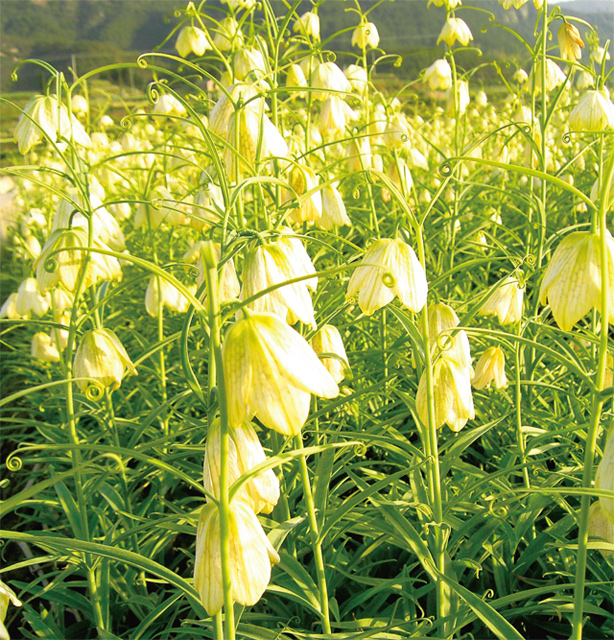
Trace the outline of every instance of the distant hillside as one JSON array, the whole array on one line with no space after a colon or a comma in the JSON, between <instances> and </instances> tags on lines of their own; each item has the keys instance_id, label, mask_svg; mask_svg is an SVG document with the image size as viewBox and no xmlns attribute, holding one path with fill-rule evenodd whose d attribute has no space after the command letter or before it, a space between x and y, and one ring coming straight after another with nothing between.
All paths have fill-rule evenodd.
<instances>
[{"instance_id":1,"label":"distant hillside","mask_svg":"<svg viewBox=\"0 0 614 640\"><path fill-rule=\"evenodd\" d=\"M173 11L186 7L186 3L175 0L1 0L0 21L3 89L9 87L8 79L15 60L31 57L42 58L63 69L76 62L78 72L106 64L134 59L138 53L149 51L163 41L177 21ZM427 7L427 0L398 0L384 3L372 11L369 18L378 26L382 47L389 53L403 55L404 63L396 72L403 76L412 77L439 54L435 43L445 15L444 8ZM533 33L537 14L531 1L520 9L505 11L496 0L464 0L462 16L469 25L475 38L473 44L485 53L481 60L477 54L465 54L465 63L473 65L480 61L517 59L524 67L527 63L526 48L505 28L514 30L530 44L534 41ZM602 42L614 38L614 2L595 0L578 0L560 5L564 13L585 19L598 29ZM346 11L353 4L332 0L320 6L323 39L344 28L354 26L357 21L355 13ZM328 46L337 52L350 51L351 31L334 39ZM37 72L25 68L18 87L30 88L38 82ZM208 0L203 9L219 16L220 0ZM281 1L274 0L273 7L280 16L286 9ZM374 4L372 0L360 2L364 8ZM307 10L312 4L306 3L302 10ZM173 49L170 42L166 49Z\"/></svg>"}]
</instances>

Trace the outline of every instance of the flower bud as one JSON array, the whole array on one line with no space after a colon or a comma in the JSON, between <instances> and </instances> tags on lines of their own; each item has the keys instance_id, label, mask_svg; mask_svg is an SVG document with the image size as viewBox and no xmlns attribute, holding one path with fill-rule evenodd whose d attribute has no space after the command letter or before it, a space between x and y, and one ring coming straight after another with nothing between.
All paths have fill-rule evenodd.
<instances>
[{"instance_id":1,"label":"flower bud","mask_svg":"<svg viewBox=\"0 0 614 640\"><path fill-rule=\"evenodd\" d=\"M76 381L81 391L85 392L92 381L104 388L110 387L112 391L118 388L126 372L131 375L137 375L136 370L125 349L115 334L110 329L96 329L88 332L84 335L74 357L73 370L75 377L81 379Z\"/></svg>"}]
</instances>

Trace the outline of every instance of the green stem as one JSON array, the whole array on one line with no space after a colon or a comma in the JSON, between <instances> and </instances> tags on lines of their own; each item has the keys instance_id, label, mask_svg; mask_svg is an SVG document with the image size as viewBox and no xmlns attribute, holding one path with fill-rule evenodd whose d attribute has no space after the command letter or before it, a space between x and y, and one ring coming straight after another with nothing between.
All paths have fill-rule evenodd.
<instances>
[{"instance_id":1,"label":"green stem","mask_svg":"<svg viewBox=\"0 0 614 640\"><path fill-rule=\"evenodd\" d=\"M207 242L202 251L206 268L207 294L210 334L210 347L214 355L219 405L221 434L220 451L220 493L218 506L220 522L221 556L221 567L225 614L224 623L224 640L235 640L235 628L232 589L230 570L230 514L228 472L229 444L229 430L221 345L220 309L219 300L217 262L213 242Z\"/></svg>"},{"instance_id":2,"label":"green stem","mask_svg":"<svg viewBox=\"0 0 614 640\"><path fill-rule=\"evenodd\" d=\"M305 502L307 509L310 528L312 550L316 568L321 614L320 613L322 627L325 634L331 634L330 615L328 601L328 594L324 562L323 558L321 542L319 539L319 529L306 460L305 455L299 456L299 466ZM295 438L297 450L303 448L302 436L299 433Z\"/></svg>"},{"instance_id":3,"label":"green stem","mask_svg":"<svg viewBox=\"0 0 614 640\"><path fill-rule=\"evenodd\" d=\"M610 180L614 170L614 150L611 150L606 170L604 171L600 192L599 226L600 240L600 267L601 284L600 301L601 329L595 389L592 402L590 423L587 435L582 482L582 487L589 490L592 486L595 452L602 410L605 399L601 393L605 386L607 359L608 335L609 322L607 274L608 270L607 224L606 217L610 197L609 188ZM590 503L590 495L582 495L579 520L578 545L571 640L581 640L583 628L583 615L588 539L588 526Z\"/></svg>"},{"instance_id":4,"label":"green stem","mask_svg":"<svg viewBox=\"0 0 614 640\"><path fill-rule=\"evenodd\" d=\"M522 343L518 341L515 347L515 409L516 431L517 444L521 461L523 467L522 471L524 480L525 487L530 489L530 479L526 463L526 453L525 440L522 428L522 411L521 404L522 400L521 379L521 356L523 349ZM520 322L518 322L517 334L520 338L522 333Z\"/></svg>"},{"instance_id":5,"label":"green stem","mask_svg":"<svg viewBox=\"0 0 614 640\"><path fill-rule=\"evenodd\" d=\"M445 574L445 557L444 540L442 527L443 521L443 514L441 484L441 475L439 463L437 427L435 419L433 373L431 352L430 347L427 304L421 313L421 329L425 350L424 374L426 378L426 386L428 413L427 433L424 442L428 461L429 475L429 491L434 522L434 536L435 544L434 557L437 568L440 572ZM447 590L444 582L440 580L436 581L437 604L437 616L440 621L447 615ZM426 273L426 264L424 240L422 225L418 229L418 257Z\"/></svg>"}]
</instances>

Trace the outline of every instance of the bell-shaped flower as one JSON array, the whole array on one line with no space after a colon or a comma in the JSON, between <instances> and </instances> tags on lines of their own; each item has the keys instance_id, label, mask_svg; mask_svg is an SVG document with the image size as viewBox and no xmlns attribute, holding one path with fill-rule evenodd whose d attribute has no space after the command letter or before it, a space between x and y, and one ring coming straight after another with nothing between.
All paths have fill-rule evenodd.
<instances>
[{"instance_id":1,"label":"bell-shaped flower","mask_svg":"<svg viewBox=\"0 0 614 640\"><path fill-rule=\"evenodd\" d=\"M233 260L231 258L224 261L220 268L218 279L218 283L219 301L220 305L237 299L240 293L240 284L238 280ZM183 259L188 262L197 262L198 273L197 280L197 286L200 287L206 280L206 267L201 249L205 243L201 241L198 242L184 254ZM219 243L213 243L213 247L216 263L221 262L221 247Z\"/></svg>"},{"instance_id":2,"label":"bell-shaped flower","mask_svg":"<svg viewBox=\"0 0 614 640\"><path fill-rule=\"evenodd\" d=\"M391 239L381 239L373 242L350 278L346 299L351 299L358 293L358 303L363 313L368 316L389 303L397 296L404 306L414 312L420 311L426 303L428 287L425 273L413 249L401 240Z\"/></svg>"},{"instance_id":3,"label":"bell-shaped flower","mask_svg":"<svg viewBox=\"0 0 614 640\"><path fill-rule=\"evenodd\" d=\"M585 45L581 37L581 34L576 26L568 22L564 21L559 28L558 33L558 37L560 52L562 58L571 61L576 61L580 59L582 55L582 49Z\"/></svg>"},{"instance_id":4,"label":"bell-shaped flower","mask_svg":"<svg viewBox=\"0 0 614 640\"><path fill-rule=\"evenodd\" d=\"M463 46L468 46L469 41L473 40L472 34L467 24L460 18L449 17L443 27L436 43L438 45L442 40L451 47L458 41Z\"/></svg>"},{"instance_id":5,"label":"bell-shaped flower","mask_svg":"<svg viewBox=\"0 0 614 640\"><path fill-rule=\"evenodd\" d=\"M39 360L47 362L59 362L60 358L59 351L49 335L43 332L38 332L33 337L31 343L31 356Z\"/></svg>"},{"instance_id":6,"label":"bell-shaped flower","mask_svg":"<svg viewBox=\"0 0 614 640\"><path fill-rule=\"evenodd\" d=\"M241 47L235 55L234 62L234 74L238 81L242 81L251 73L254 80L260 80L267 75L267 67L263 53L258 47Z\"/></svg>"},{"instance_id":7,"label":"bell-shaped flower","mask_svg":"<svg viewBox=\"0 0 614 640\"><path fill-rule=\"evenodd\" d=\"M424 74L423 81L428 84L431 90L445 90L452 86L452 70L450 64L444 59L438 59L427 68Z\"/></svg>"},{"instance_id":8,"label":"bell-shaped flower","mask_svg":"<svg viewBox=\"0 0 614 640\"><path fill-rule=\"evenodd\" d=\"M33 313L41 318L47 311L50 305L50 298L48 294L41 294L36 278L29 277L20 284L15 301L15 310L18 316L29 316Z\"/></svg>"},{"instance_id":9,"label":"bell-shaped flower","mask_svg":"<svg viewBox=\"0 0 614 640\"><path fill-rule=\"evenodd\" d=\"M351 92L351 85L341 69L333 62L324 62L317 65L313 70L311 78L313 88L321 90L312 92L312 97L317 100L325 100L330 96L331 92Z\"/></svg>"},{"instance_id":10,"label":"bell-shaped flower","mask_svg":"<svg viewBox=\"0 0 614 640\"><path fill-rule=\"evenodd\" d=\"M458 367L456 363L442 355L434 362L432 378L435 427L439 428L445 423L455 432L459 432L465 425L468 420L474 418L475 414L472 396L469 369ZM426 376L426 372L424 372L419 383L416 399L416 409L419 417L423 424L428 425L428 406Z\"/></svg>"},{"instance_id":11,"label":"bell-shaped flower","mask_svg":"<svg viewBox=\"0 0 614 640\"><path fill-rule=\"evenodd\" d=\"M238 23L234 17L228 16L221 21L212 43L221 51L228 51L233 48L240 48L243 44L243 35Z\"/></svg>"},{"instance_id":12,"label":"bell-shaped flower","mask_svg":"<svg viewBox=\"0 0 614 640\"><path fill-rule=\"evenodd\" d=\"M577 105L573 109L570 114L568 123L570 130L599 132L614 129L614 105L610 99L607 90L587 90L580 98Z\"/></svg>"},{"instance_id":13,"label":"bell-shaped flower","mask_svg":"<svg viewBox=\"0 0 614 640\"><path fill-rule=\"evenodd\" d=\"M258 519L250 505L237 498L230 502L228 529L230 555L229 560L229 568L232 600L247 607L256 604L263 594L270 580L272 564L279 562L279 557L269 541ZM218 507L214 502L203 506L199 520L196 539L196 550L194 572L194 585L208 614L212 616L219 612L224 603L224 599L221 566L221 546L220 515Z\"/></svg>"},{"instance_id":14,"label":"bell-shaped flower","mask_svg":"<svg viewBox=\"0 0 614 640\"><path fill-rule=\"evenodd\" d=\"M353 90L361 94L362 94L368 89L368 73L364 67L354 64L350 64L344 70L344 74L349 81Z\"/></svg>"},{"instance_id":15,"label":"bell-shaped flower","mask_svg":"<svg viewBox=\"0 0 614 640\"><path fill-rule=\"evenodd\" d=\"M74 114L78 115L82 115L87 114L89 109L89 105L87 99L83 96L79 94L73 94L71 97L71 109Z\"/></svg>"},{"instance_id":16,"label":"bell-shaped flower","mask_svg":"<svg viewBox=\"0 0 614 640\"><path fill-rule=\"evenodd\" d=\"M343 199L337 187L337 183L333 183L324 186L322 190L322 216L317 222L317 226L325 230L330 230L336 226L340 226L344 225L351 226L351 220L349 219Z\"/></svg>"},{"instance_id":17,"label":"bell-shaped flower","mask_svg":"<svg viewBox=\"0 0 614 640\"><path fill-rule=\"evenodd\" d=\"M376 25L371 22L363 22L354 29L351 42L352 46L356 46L361 49L374 48L378 46L380 39Z\"/></svg>"},{"instance_id":18,"label":"bell-shaped flower","mask_svg":"<svg viewBox=\"0 0 614 640\"><path fill-rule=\"evenodd\" d=\"M65 105L59 103L54 96L39 96L34 97L27 103L14 131L14 139L18 146L20 153L24 154L41 141L44 135L54 142L60 137L74 140L75 143L88 148L91 146L91 140L80 122L75 118L70 116Z\"/></svg>"},{"instance_id":19,"label":"bell-shaped flower","mask_svg":"<svg viewBox=\"0 0 614 640\"><path fill-rule=\"evenodd\" d=\"M7 318L11 320L23 319L26 316L22 316L18 313L16 308L17 292L12 292L8 297L2 305L0 309L0 318Z\"/></svg>"},{"instance_id":20,"label":"bell-shaped flower","mask_svg":"<svg viewBox=\"0 0 614 640\"><path fill-rule=\"evenodd\" d=\"M445 95L446 103L446 112L449 117L461 116L465 113L470 101L469 85L467 81L463 80L458 80L455 92L453 86L448 88Z\"/></svg>"},{"instance_id":21,"label":"bell-shaped flower","mask_svg":"<svg viewBox=\"0 0 614 640\"><path fill-rule=\"evenodd\" d=\"M58 229L50 235L34 265L40 292L44 293L60 283L69 291L74 291L77 284L79 272L84 262L85 252L80 249L87 246L87 234L80 228L74 229Z\"/></svg>"},{"instance_id":22,"label":"bell-shaped flower","mask_svg":"<svg viewBox=\"0 0 614 640\"><path fill-rule=\"evenodd\" d=\"M229 487L256 466L266 461L266 456L254 428L247 422L235 428L229 428L227 473ZM269 469L253 477L244 483L235 496L250 504L255 513L270 513L279 500L280 494L280 488L279 481L273 470ZM221 458L221 427L219 419L215 419L208 428L204 460L203 479L205 489L218 500L220 496Z\"/></svg>"},{"instance_id":23,"label":"bell-shaped flower","mask_svg":"<svg viewBox=\"0 0 614 640\"><path fill-rule=\"evenodd\" d=\"M489 347L483 354L477 362L474 375L472 379L472 384L474 388L480 390L488 387L494 382L495 388L500 389L507 386L507 380L505 370L505 359L503 351L500 347Z\"/></svg>"},{"instance_id":24,"label":"bell-shaped flower","mask_svg":"<svg viewBox=\"0 0 614 640\"><path fill-rule=\"evenodd\" d=\"M522 306L524 294L524 288L520 288L517 277L509 276L499 285L482 306L479 312L480 315L496 315L502 325L513 324L519 321L522 316Z\"/></svg>"},{"instance_id":25,"label":"bell-shaped flower","mask_svg":"<svg viewBox=\"0 0 614 640\"><path fill-rule=\"evenodd\" d=\"M589 541L593 543L592 548L598 548L604 558L611 558L614 553L610 548L600 546L598 540L604 541L610 546L614 540L614 519L609 518L602 507L601 502L597 501L592 504L589 510L588 533Z\"/></svg>"},{"instance_id":26,"label":"bell-shaped flower","mask_svg":"<svg viewBox=\"0 0 614 640\"><path fill-rule=\"evenodd\" d=\"M92 381L103 388L109 387L113 390L118 389L125 374L137 375L135 367L122 344L114 333L108 329L96 329L87 332L82 338L79 346L75 354L73 365L73 372L80 389L85 392Z\"/></svg>"},{"instance_id":27,"label":"bell-shaped flower","mask_svg":"<svg viewBox=\"0 0 614 640\"><path fill-rule=\"evenodd\" d=\"M174 285L164 278L154 274L150 278L146 292L145 301L146 311L153 317L157 317L161 308L166 306L169 310L181 313L186 312L190 304L189 300Z\"/></svg>"},{"instance_id":28,"label":"bell-shaped flower","mask_svg":"<svg viewBox=\"0 0 614 640\"><path fill-rule=\"evenodd\" d=\"M253 84L238 82L228 88L228 93L223 93L218 100L212 109L209 116L209 128L215 134L227 141L229 130L229 121L235 110L233 103L241 103L257 111L261 111L259 104L263 98L255 98L258 93L257 88ZM228 141L234 144L234 139Z\"/></svg>"},{"instance_id":29,"label":"bell-shaped flower","mask_svg":"<svg viewBox=\"0 0 614 640\"><path fill-rule=\"evenodd\" d=\"M288 436L297 434L307 419L312 394L327 398L334 398L339 394L338 386L312 349L302 336L275 315L267 313L251 314L235 323L227 333L223 346L223 362L230 427L238 427L254 415L266 426Z\"/></svg>"},{"instance_id":30,"label":"bell-shaped flower","mask_svg":"<svg viewBox=\"0 0 614 640\"><path fill-rule=\"evenodd\" d=\"M317 125L323 136L336 136L344 133L347 125L350 120L354 119L354 112L340 96L332 95L322 103L319 119Z\"/></svg>"},{"instance_id":31,"label":"bell-shaped flower","mask_svg":"<svg viewBox=\"0 0 614 640\"><path fill-rule=\"evenodd\" d=\"M179 55L183 58L187 58L190 53L193 53L197 56L203 56L205 51L212 48L207 35L201 28L190 25L186 25L181 29L175 45Z\"/></svg>"},{"instance_id":32,"label":"bell-shaped flower","mask_svg":"<svg viewBox=\"0 0 614 640\"><path fill-rule=\"evenodd\" d=\"M540 290L540 304L549 303L555 320L561 329L568 331L593 308L601 309L601 291L603 286L607 288L609 322L614 321L614 238L606 231L606 282L602 283L602 271L599 235L584 231L578 231L570 234L564 238L555 251L546 269Z\"/></svg>"},{"instance_id":33,"label":"bell-shaped flower","mask_svg":"<svg viewBox=\"0 0 614 640\"><path fill-rule=\"evenodd\" d=\"M459 319L453 308L443 303L429 305L428 310L429 344L434 356L442 355L461 369L469 368L471 376L473 373L471 366L472 359L468 337L465 331L456 329L459 324Z\"/></svg>"},{"instance_id":34,"label":"bell-shaped flower","mask_svg":"<svg viewBox=\"0 0 614 640\"><path fill-rule=\"evenodd\" d=\"M545 67L545 90L548 92L560 87L566 80L566 75L558 65L551 59L547 57ZM542 70L541 63L534 65L530 75L533 77L536 91L542 91Z\"/></svg>"},{"instance_id":35,"label":"bell-shaped flower","mask_svg":"<svg viewBox=\"0 0 614 640\"><path fill-rule=\"evenodd\" d=\"M179 116L186 115L187 112L183 104L173 95L169 93L162 93L154 105L153 113L159 115L174 115Z\"/></svg>"},{"instance_id":36,"label":"bell-shaped flower","mask_svg":"<svg viewBox=\"0 0 614 640\"><path fill-rule=\"evenodd\" d=\"M321 361L329 372L336 383L340 383L344 379L346 370L349 366L342 338L337 328L329 323L320 328L311 340L311 345L315 353L319 355L326 354L330 354L330 357L322 357Z\"/></svg>"},{"instance_id":37,"label":"bell-shaped flower","mask_svg":"<svg viewBox=\"0 0 614 640\"><path fill-rule=\"evenodd\" d=\"M240 299L245 300L268 288L307 274L296 270L297 265L292 263L291 256L286 252L284 243L271 243L264 245L260 245L247 254L243 276L243 287ZM308 290L308 280L282 286L266 294L260 296L250 303L248 308L257 312L266 312L273 313L292 325L298 320L315 328L316 325L311 297Z\"/></svg>"},{"instance_id":38,"label":"bell-shaped flower","mask_svg":"<svg viewBox=\"0 0 614 640\"><path fill-rule=\"evenodd\" d=\"M318 41L320 37L320 18L316 13L309 11L302 14L295 22L293 26L294 32L300 35L308 36Z\"/></svg>"},{"instance_id":39,"label":"bell-shaped flower","mask_svg":"<svg viewBox=\"0 0 614 640\"><path fill-rule=\"evenodd\" d=\"M297 206L291 209L288 218L291 222L315 222L322 216L322 195L319 186L319 179L311 167L304 165L294 165L291 170L288 178L289 184L294 192L289 191L285 190L286 201L295 200L294 193L298 196L300 200Z\"/></svg>"}]
</instances>

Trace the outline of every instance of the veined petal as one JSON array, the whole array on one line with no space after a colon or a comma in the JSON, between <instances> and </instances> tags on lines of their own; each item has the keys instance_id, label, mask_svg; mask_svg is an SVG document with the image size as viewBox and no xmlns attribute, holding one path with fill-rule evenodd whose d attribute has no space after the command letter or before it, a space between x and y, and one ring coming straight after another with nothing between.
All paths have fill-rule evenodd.
<instances>
[{"instance_id":1,"label":"veined petal","mask_svg":"<svg viewBox=\"0 0 614 640\"><path fill-rule=\"evenodd\" d=\"M250 328L242 320L233 325L226 335L223 346L222 352L227 400L228 418L230 427L237 427L249 418L248 396L252 381L252 361L250 343Z\"/></svg>"}]
</instances>

